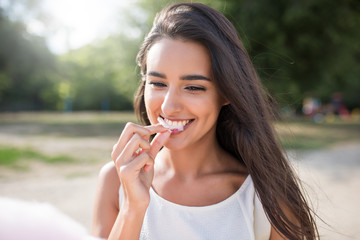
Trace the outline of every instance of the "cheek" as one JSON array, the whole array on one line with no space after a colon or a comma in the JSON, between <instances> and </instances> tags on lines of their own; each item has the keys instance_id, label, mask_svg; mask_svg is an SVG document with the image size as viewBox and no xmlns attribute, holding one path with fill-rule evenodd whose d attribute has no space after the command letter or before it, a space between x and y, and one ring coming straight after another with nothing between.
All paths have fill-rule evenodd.
<instances>
[{"instance_id":1,"label":"cheek","mask_svg":"<svg viewBox=\"0 0 360 240\"><path fill-rule=\"evenodd\" d=\"M216 97L217 96L213 94L209 94L209 95L199 98L194 98L189 101L189 106L191 106L201 112L206 113L211 115L214 114L216 115L220 110L221 109L221 105Z\"/></svg>"},{"instance_id":2,"label":"cheek","mask_svg":"<svg viewBox=\"0 0 360 240\"><path fill-rule=\"evenodd\" d=\"M202 110L199 111L202 111L202 114L207 116L208 121L212 122L217 121L219 113L222 107L221 103L220 102L217 97L217 95L213 94L213 95L208 97L203 103L203 107L204 105L207 107L197 108Z\"/></svg>"},{"instance_id":3,"label":"cheek","mask_svg":"<svg viewBox=\"0 0 360 240\"><path fill-rule=\"evenodd\" d=\"M150 89L145 88L144 95L144 100L147 114L150 121L152 123L156 122L157 114L157 112L159 112L161 108L162 98L163 97L158 94L156 94Z\"/></svg>"}]
</instances>

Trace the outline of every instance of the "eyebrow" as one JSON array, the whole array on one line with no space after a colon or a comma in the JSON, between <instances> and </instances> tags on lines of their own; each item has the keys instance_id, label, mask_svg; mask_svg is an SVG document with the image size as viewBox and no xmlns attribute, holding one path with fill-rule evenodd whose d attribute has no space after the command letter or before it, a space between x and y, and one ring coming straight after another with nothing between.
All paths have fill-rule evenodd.
<instances>
[{"instance_id":1,"label":"eyebrow","mask_svg":"<svg viewBox=\"0 0 360 240\"><path fill-rule=\"evenodd\" d=\"M180 77L181 80L202 80L211 81L210 78L206 77L202 75L196 74L191 74L189 75L185 75ZM166 79L166 75L164 74L153 71L151 71L147 73L148 76L152 76L161 78Z\"/></svg>"},{"instance_id":2,"label":"eyebrow","mask_svg":"<svg viewBox=\"0 0 360 240\"><path fill-rule=\"evenodd\" d=\"M181 77L180 79L183 80L205 80L210 81L210 79L209 78L202 75L199 75L195 74L193 75L186 75Z\"/></svg>"},{"instance_id":3,"label":"eyebrow","mask_svg":"<svg viewBox=\"0 0 360 240\"><path fill-rule=\"evenodd\" d=\"M153 71L147 73L148 76L152 76L166 79L166 75Z\"/></svg>"}]
</instances>

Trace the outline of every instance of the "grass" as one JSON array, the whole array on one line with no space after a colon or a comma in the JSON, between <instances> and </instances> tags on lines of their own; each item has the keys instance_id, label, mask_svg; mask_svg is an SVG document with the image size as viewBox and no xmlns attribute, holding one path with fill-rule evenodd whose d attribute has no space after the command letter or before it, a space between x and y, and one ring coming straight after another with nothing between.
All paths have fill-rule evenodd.
<instances>
[{"instance_id":1,"label":"grass","mask_svg":"<svg viewBox=\"0 0 360 240\"><path fill-rule=\"evenodd\" d=\"M84 111L80 112L74 112L70 113L60 112L26 112L4 113L0 113L0 124L13 123L36 123L53 125L62 124L104 124L124 122L129 122L127 121L135 122L136 118L133 112L91 112Z\"/></svg>"},{"instance_id":2,"label":"grass","mask_svg":"<svg viewBox=\"0 0 360 240\"><path fill-rule=\"evenodd\" d=\"M95 112L81 112L73 113L51 112L19 112L17 113L0 113L0 167L3 166L19 169L23 169L27 162L32 161L37 161L44 162L49 164L82 162L84 159L80 158L73 153L70 149L62 149L59 155L50 156L23 144L17 144L18 141L22 143L24 138L31 142L34 139L46 139L46 141L51 141L55 143L70 140L75 138L80 141L91 138L96 139L98 138L117 139L127 121L135 122L136 118L132 112L125 112L117 113L111 112L107 113ZM14 141L9 143L7 137L9 137ZM91 158L86 158L87 163L91 162ZM41 150L41 148L35 148Z\"/></svg>"},{"instance_id":3,"label":"grass","mask_svg":"<svg viewBox=\"0 0 360 240\"><path fill-rule=\"evenodd\" d=\"M24 161L34 160L49 163L67 163L74 162L74 159L72 157L64 155L48 156L41 153L28 148L23 149L19 148L12 147L6 146L0 146L0 166L15 167L13 168L21 167L21 163Z\"/></svg>"},{"instance_id":4,"label":"grass","mask_svg":"<svg viewBox=\"0 0 360 240\"><path fill-rule=\"evenodd\" d=\"M33 137L43 137L55 142L60 140L65 141L76 138L81 141L86 138L97 139L117 139L126 123L129 121L136 122L135 117L133 113L129 112L102 113L94 112L81 112L79 113L7 113L0 114L0 137L2 133L15 138L22 138L26 137L30 142ZM341 122L325 123L319 124L304 120L298 121L280 122L275 123L275 127L285 148L290 149L310 150L329 147L336 144L352 141L360 141L360 122L355 122L351 123L345 122ZM11 148L7 142L7 138L4 136L0 142L0 166L18 166L26 160L45 162L49 164L80 161L76 157L72 156L70 150L65 149L63 155L49 156L28 147L11 144Z\"/></svg>"},{"instance_id":5,"label":"grass","mask_svg":"<svg viewBox=\"0 0 360 240\"><path fill-rule=\"evenodd\" d=\"M291 149L312 150L322 148L326 148L331 146L337 144L354 141L360 141L360 123L341 122L327 123L323 123L319 124L304 120L304 121L279 122L274 125L280 137L281 141L283 145L286 149Z\"/></svg>"},{"instance_id":6,"label":"grass","mask_svg":"<svg viewBox=\"0 0 360 240\"><path fill-rule=\"evenodd\" d=\"M42 113L24 112L18 113L4 113L0 114L0 132L1 132L26 136L40 136L63 137L74 137L74 138L103 136L104 137L118 137L127 122L136 122L136 116L131 112L111 112L107 113L95 112L57 113L46 112Z\"/></svg>"}]
</instances>

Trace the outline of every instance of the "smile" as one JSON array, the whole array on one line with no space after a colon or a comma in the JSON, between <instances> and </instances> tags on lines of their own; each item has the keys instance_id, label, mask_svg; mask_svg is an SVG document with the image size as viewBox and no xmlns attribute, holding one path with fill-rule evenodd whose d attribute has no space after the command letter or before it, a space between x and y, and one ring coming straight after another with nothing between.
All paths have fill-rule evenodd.
<instances>
[{"instance_id":1,"label":"smile","mask_svg":"<svg viewBox=\"0 0 360 240\"><path fill-rule=\"evenodd\" d=\"M189 123L193 121L194 120L189 120L173 121L165 118L159 117L157 119L160 124L164 127L170 130L174 133L183 131L185 126Z\"/></svg>"}]
</instances>

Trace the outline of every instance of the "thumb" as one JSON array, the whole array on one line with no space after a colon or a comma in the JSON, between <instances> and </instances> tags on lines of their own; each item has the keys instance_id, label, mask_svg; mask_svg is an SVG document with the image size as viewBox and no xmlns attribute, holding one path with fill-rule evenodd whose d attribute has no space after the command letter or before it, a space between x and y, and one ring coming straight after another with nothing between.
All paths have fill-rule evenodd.
<instances>
[{"instance_id":1,"label":"thumb","mask_svg":"<svg viewBox=\"0 0 360 240\"><path fill-rule=\"evenodd\" d=\"M161 148L165 143L168 139L170 137L171 133L170 131L166 131L159 133L156 135L151 143L151 146L149 151L148 154L154 159Z\"/></svg>"}]
</instances>

